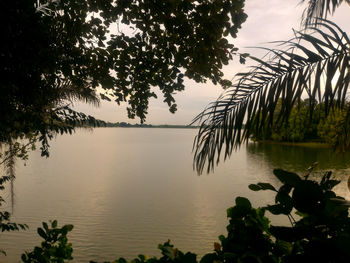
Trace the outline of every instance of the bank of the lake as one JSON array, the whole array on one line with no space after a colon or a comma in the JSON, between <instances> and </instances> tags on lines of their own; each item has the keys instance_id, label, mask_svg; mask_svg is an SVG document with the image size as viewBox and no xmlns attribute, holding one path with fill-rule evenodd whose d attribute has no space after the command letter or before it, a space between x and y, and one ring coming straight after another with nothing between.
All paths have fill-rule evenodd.
<instances>
[{"instance_id":1,"label":"bank of the lake","mask_svg":"<svg viewBox=\"0 0 350 263\"><path fill-rule=\"evenodd\" d=\"M333 147L329 144L325 142L314 141L296 142L283 141L265 140L260 140L254 141L253 139L252 143L264 144L277 145L283 145L288 146L299 147L318 148L316 149L323 148L331 148Z\"/></svg>"}]
</instances>

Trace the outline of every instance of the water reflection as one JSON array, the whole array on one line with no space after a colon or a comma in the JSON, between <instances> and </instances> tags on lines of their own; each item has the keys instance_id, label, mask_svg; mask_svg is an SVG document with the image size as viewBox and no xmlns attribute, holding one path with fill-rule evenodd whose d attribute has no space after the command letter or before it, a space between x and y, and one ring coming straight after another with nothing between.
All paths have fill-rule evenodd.
<instances>
[{"instance_id":1,"label":"water reflection","mask_svg":"<svg viewBox=\"0 0 350 263\"><path fill-rule=\"evenodd\" d=\"M10 180L10 195L11 211L12 215L14 212L14 201L15 203L14 196L14 181L15 177L12 177Z\"/></svg>"},{"instance_id":2,"label":"water reflection","mask_svg":"<svg viewBox=\"0 0 350 263\"><path fill-rule=\"evenodd\" d=\"M342 182L334 188L337 194L342 196L349 200L350 200L350 194L347 183L350 173L350 152L344 153L335 153L332 148L322 147L315 147L299 146L275 144L263 143L249 143L247 146L247 155L251 160L252 164L261 163L268 166L270 170L277 168L281 168L290 171L294 171L301 175L304 173L307 168L314 163L319 162L310 178L317 180L323 175L324 171L332 171L335 178ZM271 172L267 177L269 182L276 184L280 183L276 179Z\"/></svg>"},{"instance_id":3,"label":"water reflection","mask_svg":"<svg viewBox=\"0 0 350 263\"><path fill-rule=\"evenodd\" d=\"M261 159L273 168L280 168L299 172L303 171L315 162L319 163L317 168L321 170L342 170L350 168L350 152L344 153L335 153L331 148L323 147L324 148L316 147L297 146L263 143L249 143L247 146L247 153L255 158Z\"/></svg>"}]
</instances>

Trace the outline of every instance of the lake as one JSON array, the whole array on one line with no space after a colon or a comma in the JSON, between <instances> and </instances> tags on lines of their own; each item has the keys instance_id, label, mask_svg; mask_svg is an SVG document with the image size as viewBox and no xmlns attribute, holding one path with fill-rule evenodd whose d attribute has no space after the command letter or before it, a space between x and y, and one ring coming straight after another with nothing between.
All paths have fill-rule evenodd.
<instances>
[{"instance_id":1,"label":"lake","mask_svg":"<svg viewBox=\"0 0 350 263\"><path fill-rule=\"evenodd\" d=\"M25 250L30 250L41 242L35 230L44 221L57 219L59 224L74 224L74 229L68 236L73 245L73 262L110 261L120 257L135 258L139 253L160 256L157 245L170 239L174 245L185 252L189 251L202 255L213 250L213 244L219 235L226 233L225 228L228 222L226 218L226 209L234 204L234 199L238 196L249 197L256 206L271 202L271 195L267 192L253 192L248 189L250 183L265 182L278 183L272 173L273 168L282 168L301 172L314 162L320 162L319 169L333 169L337 177L343 181L341 185L337 186L337 191L350 199L346 184L349 175L350 155L337 155L330 149L250 143L232 154L231 158L217 167L215 173L198 176L192 169L192 143L197 130L193 129L99 128L91 131L79 129L75 134L59 136L51 142L50 158L46 159L41 157L38 151L31 153L26 165L19 161L16 166L16 176L11 194L9 184L3 194L7 202L5 208L13 213L13 221L19 223L27 223L31 229L14 233L2 233L0 239L0 247L9 253L7 257L0 256L0 262L19 262L21 253ZM285 219L275 218L275 224L282 224Z\"/></svg>"}]
</instances>

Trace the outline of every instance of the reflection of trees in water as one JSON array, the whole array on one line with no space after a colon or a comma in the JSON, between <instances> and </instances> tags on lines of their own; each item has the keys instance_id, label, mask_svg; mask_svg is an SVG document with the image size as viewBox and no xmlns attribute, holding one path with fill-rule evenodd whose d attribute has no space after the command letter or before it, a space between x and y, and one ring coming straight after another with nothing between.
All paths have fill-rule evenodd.
<instances>
[{"instance_id":1,"label":"reflection of trees in water","mask_svg":"<svg viewBox=\"0 0 350 263\"><path fill-rule=\"evenodd\" d=\"M10 181L10 196L11 200L10 198L11 206L11 214L15 213L14 212L14 181L15 177L12 177Z\"/></svg>"},{"instance_id":2,"label":"reflection of trees in water","mask_svg":"<svg viewBox=\"0 0 350 263\"><path fill-rule=\"evenodd\" d=\"M10 176L10 177L9 181L3 183L6 184L1 186L5 187L0 191L0 198L3 198L4 202L1 202L0 207L1 211L4 212L4 206L6 211L11 213L12 214L14 213L15 197L14 186L15 176ZM11 211L8 211L10 207L11 207ZM1 176L1 172L0 174Z\"/></svg>"},{"instance_id":3,"label":"reflection of trees in water","mask_svg":"<svg viewBox=\"0 0 350 263\"><path fill-rule=\"evenodd\" d=\"M328 170L332 170L336 179L341 181L341 184L336 187L335 189L337 193L349 199L350 197L347 185L347 181L350 174L350 152L344 153L336 153L330 148L326 148L308 147L287 145L263 143L249 143L247 146L247 153L248 157L258 161L266 163L271 169L280 168L302 174L309 166L315 162L319 163L311 177L315 179L321 176L322 171Z\"/></svg>"},{"instance_id":4,"label":"reflection of trees in water","mask_svg":"<svg viewBox=\"0 0 350 263\"><path fill-rule=\"evenodd\" d=\"M315 162L319 163L316 169L325 170L334 170L332 169L341 170L346 169L350 167L350 152L344 153L336 153L330 148L325 148L309 147L263 143L248 143L247 150L248 156L255 158L262 158L272 168L278 168L287 169L298 172L302 172L312 164Z\"/></svg>"}]
</instances>

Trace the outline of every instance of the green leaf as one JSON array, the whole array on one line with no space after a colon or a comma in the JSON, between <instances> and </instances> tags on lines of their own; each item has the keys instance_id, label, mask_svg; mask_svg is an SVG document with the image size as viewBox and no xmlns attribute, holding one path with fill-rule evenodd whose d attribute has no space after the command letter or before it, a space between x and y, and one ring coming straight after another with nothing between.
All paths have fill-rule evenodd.
<instances>
[{"instance_id":1,"label":"green leaf","mask_svg":"<svg viewBox=\"0 0 350 263\"><path fill-rule=\"evenodd\" d=\"M241 197L237 197L235 201L237 206L239 207L243 207L247 209L251 209L252 207L250 202L247 198Z\"/></svg>"},{"instance_id":2,"label":"green leaf","mask_svg":"<svg viewBox=\"0 0 350 263\"><path fill-rule=\"evenodd\" d=\"M277 191L271 184L267 183L259 183L257 184L251 184L248 186L250 190L254 191L267 190Z\"/></svg>"},{"instance_id":3,"label":"green leaf","mask_svg":"<svg viewBox=\"0 0 350 263\"><path fill-rule=\"evenodd\" d=\"M47 233L49 229L47 223L45 222L42 223L44 230L45 228L45 230Z\"/></svg>"},{"instance_id":4,"label":"green leaf","mask_svg":"<svg viewBox=\"0 0 350 263\"><path fill-rule=\"evenodd\" d=\"M277 215L285 214L285 210L282 205L278 204L274 205L269 205L266 207L266 211L267 210L272 213L272 214Z\"/></svg>"},{"instance_id":5,"label":"green leaf","mask_svg":"<svg viewBox=\"0 0 350 263\"><path fill-rule=\"evenodd\" d=\"M254 191L258 191L262 190L260 186L256 184L251 184L248 186L250 190Z\"/></svg>"},{"instance_id":6,"label":"green leaf","mask_svg":"<svg viewBox=\"0 0 350 263\"><path fill-rule=\"evenodd\" d=\"M44 239L46 240L47 239L47 235L43 229L42 228L38 228L37 231L37 232L39 235L40 236Z\"/></svg>"},{"instance_id":7,"label":"green leaf","mask_svg":"<svg viewBox=\"0 0 350 263\"><path fill-rule=\"evenodd\" d=\"M318 213L323 203L323 197L324 197L320 186L315 182L311 181L301 181L294 190L292 196L293 205L295 208L303 213Z\"/></svg>"},{"instance_id":8,"label":"green leaf","mask_svg":"<svg viewBox=\"0 0 350 263\"><path fill-rule=\"evenodd\" d=\"M52 228L56 228L57 226L57 220L54 220L52 223Z\"/></svg>"},{"instance_id":9,"label":"green leaf","mask_svg":"<svg viewBox=\"0 0 350 263\"><path fill-rule=\"evenodd\" d=\"M301 180L301 178L296 173L290 172L280 169L274 169L273 172L274 174L282 183L291 185L292 186L296 186Z\"/></svg>"},{"instance_id":10,"label":"green leaf","mask_svg":"<svg viewBox=\"0 0 350 263\"><path fill-rule=\"evenodd\" d=\"M269 190L276 191L275 187L273 186L269 183L258 183L258 186L262 187L261 188L261 190Z\"/></svg>"},{"instance_id":11,"label":"green leaf","mask_svg":"<svg viewBox=\"0 0 350 263\"><path fill-rule=\"evenodd\" d=\"M249 213L250 209L246 206L235 206L228 209L227 210L227 217L230 218L242 218L246 216Z\"/></svg>"},{"instance_id":12,"label":"green leaf","mask_svg":"<svg viewBox=\"0 0 350 263\"><path fill-rule=\"evenodd\" d=\"M68 230L66 231L72 231L72 230L74 226L70 224L68 225L63 226Z\"/></svg>"},{"instance_id":13,"label":"green leaf","mask_svg":"<svg viewBox=\"0 0 350 263\"><path fill-rule=\"evenodd\" d=\"M275 202L280 204L283 208L284 211L283 214L289 215L293 208L293 202L291 197L286 193L282 191L283 192L278 192L278 193L275 198Z\"/></svg>"}]
</instances>

